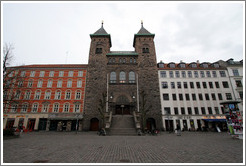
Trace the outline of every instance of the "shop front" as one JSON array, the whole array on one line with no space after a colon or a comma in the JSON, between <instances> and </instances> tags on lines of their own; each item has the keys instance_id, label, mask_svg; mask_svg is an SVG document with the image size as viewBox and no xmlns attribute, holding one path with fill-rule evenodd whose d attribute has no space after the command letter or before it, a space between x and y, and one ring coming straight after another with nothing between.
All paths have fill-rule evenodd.
<instances>
[{"instance_id":1,"label":"shop front","mask_svg":"<svg viewBox=\"0 0 246 166\"><path fill-rule=\"evenodd\" d=\"M202 118L203 122L204 122L203 129L203 130L208 131L219 132L223 131L227 131L227 127L226 118L225 116L206 116Z\"/></svg>"}]
</instances>

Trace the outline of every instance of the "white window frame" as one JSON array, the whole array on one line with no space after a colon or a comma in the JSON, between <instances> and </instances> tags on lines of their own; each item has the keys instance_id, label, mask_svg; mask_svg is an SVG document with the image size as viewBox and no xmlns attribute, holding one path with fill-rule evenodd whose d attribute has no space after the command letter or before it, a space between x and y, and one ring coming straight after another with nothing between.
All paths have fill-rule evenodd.
<instances>
[{"instance_id":1,"label":"white window frame","mask_svg":"<svg viewBox=\"0 0 246 166\"><path fill-rule=\"evenodd\" d=\"M38 112L38 108L39 104L37 103L33 103L32 110L32 112Z\"/></svg>"},{"instance_id":2,"label":"white window frame","mask_svg":"<svg viewBox=\"0 0 246 166\"><path fill-rule=\"evenodd\" d=\"M68 76L69 77L73 77L73 71L69 71Z\"/></svg>"},{"instance_id":3,"label":"white window frame","mask_svg":"<svg viewBox=\"0 0 246 166\"><path fill-rule=\"evenodd\" d=\"M49 77L54 77L54 71L50 71L49 73Z\"/></svg>"},{"instance_id":4,"label":"white window frame","mask_svg":"<svg viewBox=\"0 0 246 166\"><path fill-rule=\"evenodd\" d=\"M76 91L75 99L77 99L75 100L81 99L81 91Z\"/></svg>"},{"instance_id":5,"label":"white window frame","mask_svg":"<svg viewBox=\"0 0 246 166\"><path fill-rule=\"evenodd\" d=\"M21 71L21 77L25 77L26 73L26 71Z\"/></svg>"},{"instance_id":6,"label":"white window frame","mask_svg":"<svg viewBox=\"0 0 246 166\"><path fill-rule=\"evenodd\" d=\"M18 106L18 104L12 104L11 107L11 112L17 112Z\"/></svg>"},{"instance_id":7,"label":"white window frame","mask_svg":"<svg viewBox=\"0 0 246 166\"><path fill-rule=\"evenodd\" d=\"M43 104L42 108L42 112L48 112L49 110L49 104Z\"/></svg>"},{"instance_id":8,"label":"white window frame","mask_svg":"<svg viewBox=\"0 0 246 166\"><path fill-rule=\"evenodd\" d=\"M70 104L69 103L65 103L64 105L63 112L69 112L70 108Z\"/></svg>"},{"instance_id":9,"label":"white window frame","mask_svg":"<svg viewBox=\"0 0 246 166\"><path fill-rule=\"evenodd\" d=\"M65 98L66 100L71 99L71 91L66 91Z\"/></svg>"},{"instance_id":10,"label":"white window frame","mask_svg":"<svg viewBox=\"0 0 246 166\"><path fill-rule=\"evenodd\" d=\"M30 77L35 77L35 71L31 71L30 73Z\"/></svg>"},{"instance_id":11,"label":"white window frame","mask_svg":"<svg viewBox=\"0 0 246 166\"><path fill-rule=\"evenodd\" d=\"M43 81L44 80L38 80L37 88L38 86L38 88L42 87Z\"/></svg>"},{"instance_id":12,"label":"white window frame","mask_svg":"<svg viewBox=\"0 0 246 166\"><path fill-rule=\"evenodd\" d=\"M64 75L64 71L59 71L59 77L63 77Z\"/></svg>"},{"instance_id":13,"label":"white window frame","mask_svg":"<svg viewBox=\"0 0 246 166\"><path fill-rule=\"evenodd\" d=\"M44 77L45 73L45 71L40 71L40 73L39 77Z\"/></svg>"},{"instance_id":14,"label":"white window frame","mask_svg":"<svg viewBox=\"0 0 246 166\"><path fill-rule=\"evenodd\" d=\"M76 113L80 112L80 104L74 104L74 112Z\"/></svg>"},{"instance_id":15,"label":"white window frame","mask_svg":"<svg viewBox=\"0 0 246 166\"><path fill-rule=\"evenodd\" d=\"M57 100L61 99L61 91L56 91L55 95L55 99L59 99Z\"/></svg>"},{"instance_id":16,"label":"white window frame","mask_svg":"<svg viewBox=\"0 0 246 166\"><path fill-rule=\"evenodd\" d=\"M52 87L53 81L52 79L49 79L47 85L47 87Z\"/></svg>"},{"instance_id":17,"label":"white window frame","mask_svg":"<svg viewBox=\"0 0 246 166\"><path fill-rule=\"evenodd\" d=\"M45 92L45 98L46 100L51 98L51 91L49 90Z\"/></svg>"},{"instance_id":18,"label":"white window frame","mask_svg":"<svg viewBox=\"0 0 246 166\"><path fill-rule=\"evenodd\" d=\"M54 103L53 106L53 112L59 112L59 103Z\"/></svg>"},{"instance_id":19,"label":"white window frame","mask_svg":"<svg viewBox=\"0 0 246 166\"><path fill-rule=\"evenodd\" d=\"M41 96L41 91L39 90L38 89L35 93L35 99L39 100Z\"/></svg>"},{"instance_id":20,"label":"white window frame","mask_svg":"<svg viewBox=\"0 0 246 166\"><path fill-rule=\"evenodd\" d=\"M71 88L72 86L72 80L68 80L67 83L67 87Z\"/></svg>"},{"instance_id":21,"label":"white window frame","mask_svg":"<svg viewBox=\"0 0 246 166\"><path fill-rule=\"evenodd\" d=\"M28 104L27 103L23 103L21 110L21 112L27 112L28 108Z\"/></svg>"},{"instance_id":22,"label":"white window frame","mask_svg":"<svg viewBox=\"0 0 246 166\"><path fill-rule=\"evenodd\" d=\"M58 88L61 88L62 87L62 83L63 81L62 80L58 80L57 85Z\"/></svg>"},{"instance_id":23,"label":"white window frame","mask_svg":"<svg viewBox=\"0 0 246 166\"><path fill-rule=\"evenodd\" d=\"M82 87L82 80L77 80L77 86L78 88Z\"/></svg>"},{"instance_id":24,"label":"white window frame","mask_svg":"<svg viewBox=\"0 0 246 166\"><path fill-rule=\"evenodd\" d=\"M83 77L83 71L78 71L78 77Z\"/></svg>"},{"instance_id":25,"label":"white window frame","mask_svg":"<svg viewBox=\"0 0 246 166\"><path fill-rule=\"evenodd\" d=\"M31 95L31 91L27 91L26 90L24 99L30 99Z\"/></svg>"}]
</instances>

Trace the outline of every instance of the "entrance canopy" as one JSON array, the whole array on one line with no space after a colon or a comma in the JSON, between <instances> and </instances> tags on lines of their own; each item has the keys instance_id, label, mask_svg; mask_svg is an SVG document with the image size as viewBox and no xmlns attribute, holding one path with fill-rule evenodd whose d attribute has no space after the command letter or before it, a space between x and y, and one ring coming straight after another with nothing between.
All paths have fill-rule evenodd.
<instances>
[{"instance_id":1,"label":"entrance canopy","mask_svg":"<svg viewBox=\"0 0 246 166\"><path fill-rule=\"evenodd\" d=\"M210 122L226 122L226 119L202 119L202 120Z\"/></svg>"}]
</instances>

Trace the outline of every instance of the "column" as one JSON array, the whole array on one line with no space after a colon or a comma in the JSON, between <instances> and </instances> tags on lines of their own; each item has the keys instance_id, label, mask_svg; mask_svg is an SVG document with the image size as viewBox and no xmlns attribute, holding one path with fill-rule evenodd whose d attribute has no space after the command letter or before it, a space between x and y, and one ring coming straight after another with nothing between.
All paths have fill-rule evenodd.
<instances>
[{"instance_id":1,"label":"column","mask_svg":"<svg viewBox=\"0 0 246 166\"><path fill-rule=\"evenodd\" d=\"M196 131L198 127L197 121L198 120L194 118L193 122L194 120L194 125Z\"/></svg>"},{"instance_id":2,"label":"column","mask_svg":"<svg viewBox=\"0 0 246 166\"><path fill-rule=\"evenodd\" d=\"M7 128L6 127L7 122L7 118L3 118L3 129Z\"/></svg>"},{"instance_id":3,"label":"column","mask_svg":"<svg viewBox=\"0 0 246 166\"><path fill-rule=\"evenodd\" d=\"M15 119L13 127L18 127L19 118L17 117L15 117Z\"/></svg>"},{"instance_id":4,"label":"column","mask_svg":"<svg viewBox=\"0 0 246 166\"><path fill-rule=\"evenodd\" d=\"M50 124L50 120L48 118L46 126L46 131L49 131Z\"/></svg>"},{"instance_id":5,"label":"column","mask_svg":"<svg viewBox=\"0 0 246 166\"><path fill-rule=\"evenodd\" d=\"M191 129L190 120L191 119L187 119L187 127L189 132L189 129Z\"/></svg>"},{"instance_id":6,"label":"column","mask_svg":"<svg viewBox=\"0 0 246 166\"><path fill-rule=\"evenodd\" d=\"M35 121L35 123L34 130L38 130L39 122L39 118L37 117Z\"/></svg>"},{"instance_id":7,"label":"column","mask_svg":"<svg viewBox=\"0 0 246 166\"><path fill-rule=\"evenodd\" d=\"M24 119L24 124L22 125L26 128L24 129L27 129L28 118L26 116Z\"/></svg>"}]
</instances>

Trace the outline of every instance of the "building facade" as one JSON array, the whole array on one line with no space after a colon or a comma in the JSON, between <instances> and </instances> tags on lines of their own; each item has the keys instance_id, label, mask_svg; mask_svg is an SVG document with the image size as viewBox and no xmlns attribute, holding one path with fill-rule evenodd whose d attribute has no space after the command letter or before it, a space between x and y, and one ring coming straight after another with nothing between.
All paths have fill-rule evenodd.
<instances>
[{"instance_id":1,"label":"building facade","mask_svg":"<svg viewBox=\"0 0 246 166\"><path fill-rule=\"evenodd\" d=\"M82 130L82 125L81 120L84 107L84 100L86 81L86 71L87 65L66 65L30 65L7 68L12 72L8 75L8 79L12 82L16 82L16 84L12 84L12 88L6 89L3 94L4 100L4 109L3 128L8 128L22 126L28 131L39 130L44 130L48 131L51 130L59 131L64 130L69 131L76 130L76 124L78 126L77 130ZM17 73L19 77L16 77Z\"/></svg>"},{"instance_id":2,"label":"building facade","mask_svg":"<svg viewBox=\"0 0 246 166\"><path fill-rule=\"evenodd\" d=\"M137 115L142 116L144 111L149 111L144 118L144 120L148 121L148 126L152 126L154 128L162 128L158 79L158 74L154 41L154 34L149 32L142 26L138 33L134 35L134 39L133 43L134 51L111 51L110 48L112 44L110 35L104 30L103 23L101 28L93 34L90 35L91 41L87 74L87 82L85 102L84 123L84 130L97 130L101 127L105 127L102 116L98 110L99 109L100 101L104 101L104 105L106 105L105 117L109 117L112 115L133 115L135 120L134 122L136 126L139 121L141 121L141 118L138 119ZM112 122L117 120L114 117L108 119L108 128ZM141 94L145 94L145 100L141 100L143 95ZM149 110L145 110L148 106Z\"/></svg>"},{"instance_id":3,"label":"building facade","mask_svg":"<svg viewBox=\"0 0 246 166\"><path fill-rule=\"evenodd\" d=\"M197 131L195 130L209 130L213 131L217 127L226 130L226 119L223 107L220 103L224 101L228 101L235 100L230 82L229 75L225 67L219 65L219 63L203 63L195 62L187 64L183 62L177 63L165 63L162 62L158 63L159 71L159 80L163 123L165 130L173 131L178 123L183 130Z\"/></svg>"}]
</instances>

